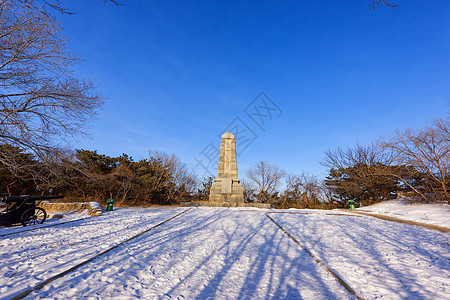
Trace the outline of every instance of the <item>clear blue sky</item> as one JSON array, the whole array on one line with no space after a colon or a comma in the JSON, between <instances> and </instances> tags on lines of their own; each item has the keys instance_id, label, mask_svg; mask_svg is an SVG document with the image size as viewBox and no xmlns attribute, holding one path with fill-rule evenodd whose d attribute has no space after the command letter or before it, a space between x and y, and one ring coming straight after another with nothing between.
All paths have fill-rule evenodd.
<instances>
[{"instance_id":1,"label":"clear blue sky","mask_svg":"<svg viewBox=\"0 0 450 300\"><path fill-rule=\"evenodd\" d=\"M245 150L239 152L238 167L240 176L251 165L261 159L294 173L304 172L321 176L326 175L326 169L319 164L325 149L341 146L350 146L358 142L364 144L393 133L394 129L419 128L426 126L432 118L445 117L450 99L450 0L395 0L400 6L395 9L380 7L373 11L368 8L369 0L329 1L161 1L127 0L123 6L105 5L100 1L63 1L64 5L77 13L70 16L60 16L71 46L85 61L75 69L78 76L91 79L108 101L90 125L91 139L81 139L73 147L94 150L112 156L127 153L137 159L148 157L148 150L158 150L175 154L193 169L209 144L219 146L219 134L238 116L255 137ZM244 111L250 104L249 112L257 103L252 101L263 91L280 110L272 110L272 119L265 118L264 131ZM202 173L201 167L197 166L198 174Z\"/></svg>"}]
</instances>

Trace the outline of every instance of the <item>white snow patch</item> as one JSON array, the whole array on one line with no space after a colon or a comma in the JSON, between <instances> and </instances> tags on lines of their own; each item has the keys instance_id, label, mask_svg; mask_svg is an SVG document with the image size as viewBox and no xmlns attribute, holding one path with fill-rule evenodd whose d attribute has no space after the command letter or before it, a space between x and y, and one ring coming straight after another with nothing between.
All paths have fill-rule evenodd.
<instances>
[{"instance_id":1,"label":"white snow patch","mask_svg":"<svg viewBox=\"0 0 450 300\"><path fill-rule=\"evenodd\" d=\"M450 289L450 234L415 226L382 220L362 215L334 214L319 211L315 214L274 213L269 215L295 238L312 252L315 256L347 282L363 299L376 299L380 298L395 299L449 299Z\"/></svg>"},{"instance_id":2,"label":"white snow patch","mask_svg":"<svg viewBox=\"0 0 450 300\"><path fill-rule=\"evenodd\" d=\"M405 220L409 220L422 223L435 225L450 228L450 205L442 203L425 204L415 203L406 198L401 198L399 199L391 200L382 202L369 206L358 208L355 210L360 211L374 213L393 217Z\"/></svg>"}]
</instances>

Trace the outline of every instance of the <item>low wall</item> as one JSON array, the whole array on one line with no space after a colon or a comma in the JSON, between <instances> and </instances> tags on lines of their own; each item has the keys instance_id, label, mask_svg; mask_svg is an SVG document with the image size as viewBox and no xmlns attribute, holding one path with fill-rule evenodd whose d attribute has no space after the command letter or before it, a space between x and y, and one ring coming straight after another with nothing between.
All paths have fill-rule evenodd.
<instances>
[{"instance_id":1,"label":"low wall","mask_svg":"<svg viewBox=\"0 0 450 300\"><path fill-rule=\"evenodd\" d=\"M102 215L103 211L99 203L95 202L83 202L63 203L59 203L46 201L42 201L38 206L41 207L48 212L75 212L84 210L88 209L90 216L95 216Z\"/></svg>"}]
</instances>

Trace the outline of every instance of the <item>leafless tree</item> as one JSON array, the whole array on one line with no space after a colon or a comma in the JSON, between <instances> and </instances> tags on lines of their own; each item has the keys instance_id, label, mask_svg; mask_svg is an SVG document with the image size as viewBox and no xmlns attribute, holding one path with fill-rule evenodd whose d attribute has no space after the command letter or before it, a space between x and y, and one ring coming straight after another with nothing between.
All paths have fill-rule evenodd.
<instances>
[{"instance_id":1,"label":"leafless tree","mask_svg":"<svg viewBox=\"0 0 450 300\"><path fill-rule=\"evenodd\" d=\"M447 119L437 119L433 121L433 125L436 129L436 131L437 133L444 142L450 143L450 113L449 116Z\"/></svg>"},{"instance_id":2,"label":"leafless tree","mask_svg":"<svg viewBox=\"0 0 450 300\"><path fill-rule=\"evenodd\" d=\"M38 7L36 1L14 0L0 0L0 143L19 147L34 154L39 158L45 158L45 152L53 151L78 134L82 134L86 123L94 115L95 111L102 103L104 99L96 92L92 82L74 77L72 68L79 60L75 54L67 49L67 39L61 35L61 27L55 18ZM4 155L0 157L2 163L14 167L14 162Z\"/></svg>"},{"instance_id":3,"label":"leafless tree","mask_svg":"<svg viewBox=\"0 0 450 300\"><path fill-rule=\"evenodd\" d=\"M448 122L439 119L435 124L422 130L414 131L410 129L403 131L396 131L394 136L388 141L383 143L383 147L390 149L396 153L398 163L412 166L421 173L426 174L428 180L427 188L432 196L445 199L450 204L449 189L450 167L450 145L448 132L449 132ZM425 196L422 194L420 195L428 201Z\"/></svg>"},{"instance_id":4,"label":"leafless tree","mask_svg":"<svg viewBox=\"0 0 450 300\"><path fill-rule=\"evenodd\" d=\"M177 156L168 154L160 151L156 151L152 152L149 152L150 157L152 157L160 161L161 161L163 167L167 169L168 173L171 178L171 182L173 183L175 187L174 191L179 193L176 200L182 200L181 198L184 196L189 195L195 192L196 184L197 184L196 179L195 173L193 171L189 170L185 163L181 162ZM169 197L173 197L175 195L169 195Z\"/></svg>"},{"instance_id":5,"label":"leafless tree","mask_svg":"<svg viewBox=\"0 0 450 300\"><path fill-rule=\"evenodd\" d=\"M385 0L372 0L369 6L370 9L375 9L377 7L385 5L392 8L398 7L399 5L392 2L389 2Z\"/></svg>"},{"instance_id":6,"label":"leafless tree","mask_svg":"<svg viewBox=\"0 0 450 300\"><path fill-rule=\"evenodd\" d=\"M67 14L69 15L74 14L70 9L63 6L60 0L17 0L29 5L34 5L36 6L44 12L47 13L47 7L51 10L59 12L63 14ZM105 5L109 3L112 3L118 6L123 4L119 1L115 0L101 0L103 1Z\"/></svg>"},{"instance_id":7,"label":"leafless tree","mask_svg":"<svg viewBox=\"0 0 450 300\"><path fill-rule=\"evenodd\" d=\"M259 161L252 167L246 172L247 176L256 186L256 196L259 201L262 202L270 201L272 197L277 191L281 183L282 178L284 177L286 173L285 170L279 168L264 161Z\"/></svg>"},{"instance_id":8,"label":"leafless tree","mask_svg":"<svg viewBox=\"0 0 450 300\"><path fill-rule=\"evenodd\" d=\"M322 187L322 183L317 177L309 175L303 173L299 175L292 174L286 175L286 188L283 194L281 203L280 204L281 208L295 207L298 208L317 208L318 205L323 204L325 196Z\"/></svg>"},{"instance_id":9,"label":"leafless tree","mask_svg":"<svg viewBox=\"0 0 450 300\"><path fill-rule=\"evenodd\" d=\"M357 144L353 147L343 148L345 149L339 147L334 150L329 150L325 151L325 159L320 163L323 165L330 168L335 168L335 169L352 167L359 164L369 166L373 166L381 164L386 165L390 165L394 161L394 157L391 151L386 151L377 141L367 146Z\"/></svg>"},{"instance_id":10,"label":"leafless tree","mask_svg":"<svg viewBox=\"0 0 450 300\"><path fill-rule=\"evenodd\" d=\"M245 179L242 179L240 182L242 186L243 190L244 202L257 202L258 200L255 196L255 185L251 182Z\"/></svg>"},{"instance_id":11,"label":"leafless tree","mask_svg":"<svg viewBox=\"0 0 450 300\"><path fill-rule=\"evenodd\" d=\"M208 201L209 199L210 190L214 182L214 178L212 176L208 176L208 177L199 178L196 180L198 184L197 185L197 191L196 195L198 199L204 201Z\"/></svg>"}]
</instances>

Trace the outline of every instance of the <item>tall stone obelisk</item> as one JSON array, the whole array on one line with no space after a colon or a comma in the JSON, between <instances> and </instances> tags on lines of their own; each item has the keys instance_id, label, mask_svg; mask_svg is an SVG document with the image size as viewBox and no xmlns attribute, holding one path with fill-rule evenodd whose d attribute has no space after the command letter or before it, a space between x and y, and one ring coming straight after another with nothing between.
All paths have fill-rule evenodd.
<instances>
[{"instance_id":1,"label":"tall stone obelisk","mask_svg":"<svg viewBox=\"0 0 450 300\"><path fill-rule=\"evenodd\" d=\"M234 135L229 132L227 132L221 136L221 143L219 157L217 177L210 190L209 201L212 202L244 202L243 195L243 189L237 176L236 144Z\"/></svg>"}]
</instances>

